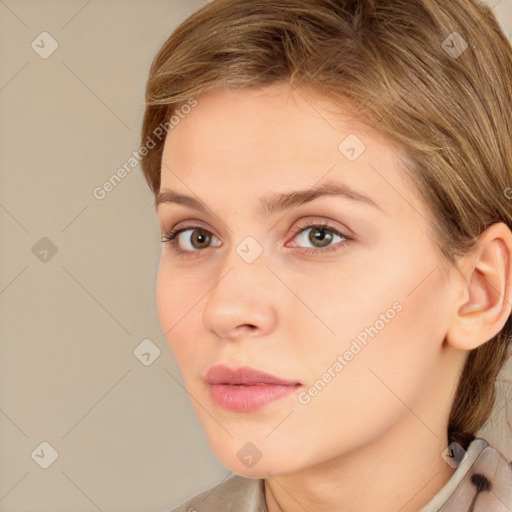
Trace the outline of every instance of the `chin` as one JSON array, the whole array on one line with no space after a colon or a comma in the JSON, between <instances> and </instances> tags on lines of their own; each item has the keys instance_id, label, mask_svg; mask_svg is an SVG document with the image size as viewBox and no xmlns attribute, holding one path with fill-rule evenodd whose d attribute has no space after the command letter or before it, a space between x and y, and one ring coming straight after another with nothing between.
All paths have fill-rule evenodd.
<instances>
[{"instance_id":1,"label":"chin","mask_svg":"<svg viewBox=\"0 0 512 512\"><path fill-rule=\"evenodd\" d=\"M238 447L232 451L225 445L222 447L212 448L217 459L226 467L234 473L245 477L258 479L290 472L297 470L297 465L285 454L276 453L274 450L265 457L265 453L258 453L254 450L251 455L252 447L245 445Z\"/></svg>"},{"instance_id":2,"label":"chin","mask_svg":"<svg viewBox=\"0 0 512 512\"><path fill-rule=\"evenodd\" d=\"M228 460L221 461L230 471L244 477L255 479L267 478L281 473L274 464L264 464L262 459L252 467L250 468L242 464L237 460L230 459Z\"/></svg>"}]
</instances>

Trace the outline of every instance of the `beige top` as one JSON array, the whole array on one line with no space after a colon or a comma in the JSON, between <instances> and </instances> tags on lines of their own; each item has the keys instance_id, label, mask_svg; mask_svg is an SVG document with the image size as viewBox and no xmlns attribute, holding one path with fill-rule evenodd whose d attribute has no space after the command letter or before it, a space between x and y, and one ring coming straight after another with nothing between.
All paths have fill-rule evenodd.
<instances>
[{"instance_id":1,"label":"beige top","mask_svg":"<svg viewBox=\"0 0 512 512\"><path fill-rule=\"evenodd\" d=\"M485 439L476 437L470 444L467 451L455 450L452 454L456 469L448 481L425 506L417 512L512 512L512 462L508 461L501 452L489 445ZM221 484L206 490L186 500L170 512L268 512L265 502L264 480L247 478L234 474Z\"/></svg>"}]
</instances>

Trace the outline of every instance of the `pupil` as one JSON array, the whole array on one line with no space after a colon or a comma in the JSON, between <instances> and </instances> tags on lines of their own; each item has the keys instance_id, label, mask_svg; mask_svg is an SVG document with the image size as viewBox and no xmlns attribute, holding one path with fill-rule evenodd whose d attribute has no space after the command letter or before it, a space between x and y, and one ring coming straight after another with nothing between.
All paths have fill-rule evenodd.
<instances>
[{"instance_id":1,"label":"pupil","mask_svg":"<svg viewBox=\"0 0 512 512\"><path fill-rule=\"evenodd\" d=\"M201 244L208 241L209 237L202 231L198 231L199 234L193 238L197 239L195 240L199 240L199 244ZM202 238L202 242L201 240Z\"/></svg>"},{"instance_id":2,"label":"pupil","mask_svg":"<svg viewBox=\"0 0 512 512\"><path fill-rule=\"evenodd\" d=\"M329 234L325 235L326 231L328 231L328 230L321 228L315 228L310 231L310 241L313 243L320 241L320 242L324 241L326 242L322 245L328 245L332 238L332 234ZM319 237L317 235L320 233Z\"/></svg>"}]
</instances>

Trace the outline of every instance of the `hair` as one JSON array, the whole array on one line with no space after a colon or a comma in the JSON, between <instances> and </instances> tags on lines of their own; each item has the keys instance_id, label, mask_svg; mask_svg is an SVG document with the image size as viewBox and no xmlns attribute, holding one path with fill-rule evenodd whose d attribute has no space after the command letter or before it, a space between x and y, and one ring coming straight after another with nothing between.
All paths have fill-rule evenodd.
<instances>
[{"instance_id":1,"label":"hair","mask_svg":"<svg viewBox=\"0 0 512 512\"><path fill-rule=\"evenodd\" d=\"M447 261L454 265L458 257L473 250L482 232L492 224L502 222L512 229L512 211L509 194L512 172L512 48L491 9L480 1L460 0L214 0L192 14L179 25L161 47L151 64L145 95L145 110L141 134L142 145L152 141L152 149L141 158L141 167L147 183L154 194L159 193L162 155L166 134L194 97L217 87L234 88L263 87L286 79L291 87L310 86L340 106L352 105L355 117L397 145L408 162L405 172L433 216L432 234ZM490 416L496 397L495 381L507 359L512 337L511 315L497 335L469 353L459 380L449 417L448 440L457 442L466 448Z\"/></svg>"}]
</instances>

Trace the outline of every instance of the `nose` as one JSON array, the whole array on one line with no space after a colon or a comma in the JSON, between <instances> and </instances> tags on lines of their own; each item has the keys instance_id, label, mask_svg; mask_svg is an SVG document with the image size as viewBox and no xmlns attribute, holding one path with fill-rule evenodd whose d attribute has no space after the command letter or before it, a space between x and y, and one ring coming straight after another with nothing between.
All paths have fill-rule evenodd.
<instances>
[{"instance_id":1,"label":"nose","mask_svg":"<svg viewBox=\"0 0 512 512\"><path fill-rule=\"evenodd\" d=\"M250 264L230 258L230 264L223 267L223 272L217 279L207 297L202 314L203 324L208 331L215 333L218 337L232 340L244 337L263 337L275 329L277 312L276 303L279 297L275 287L278 282L261 257L261 261L254 262Z\"/></svg>"}]
</instances>

